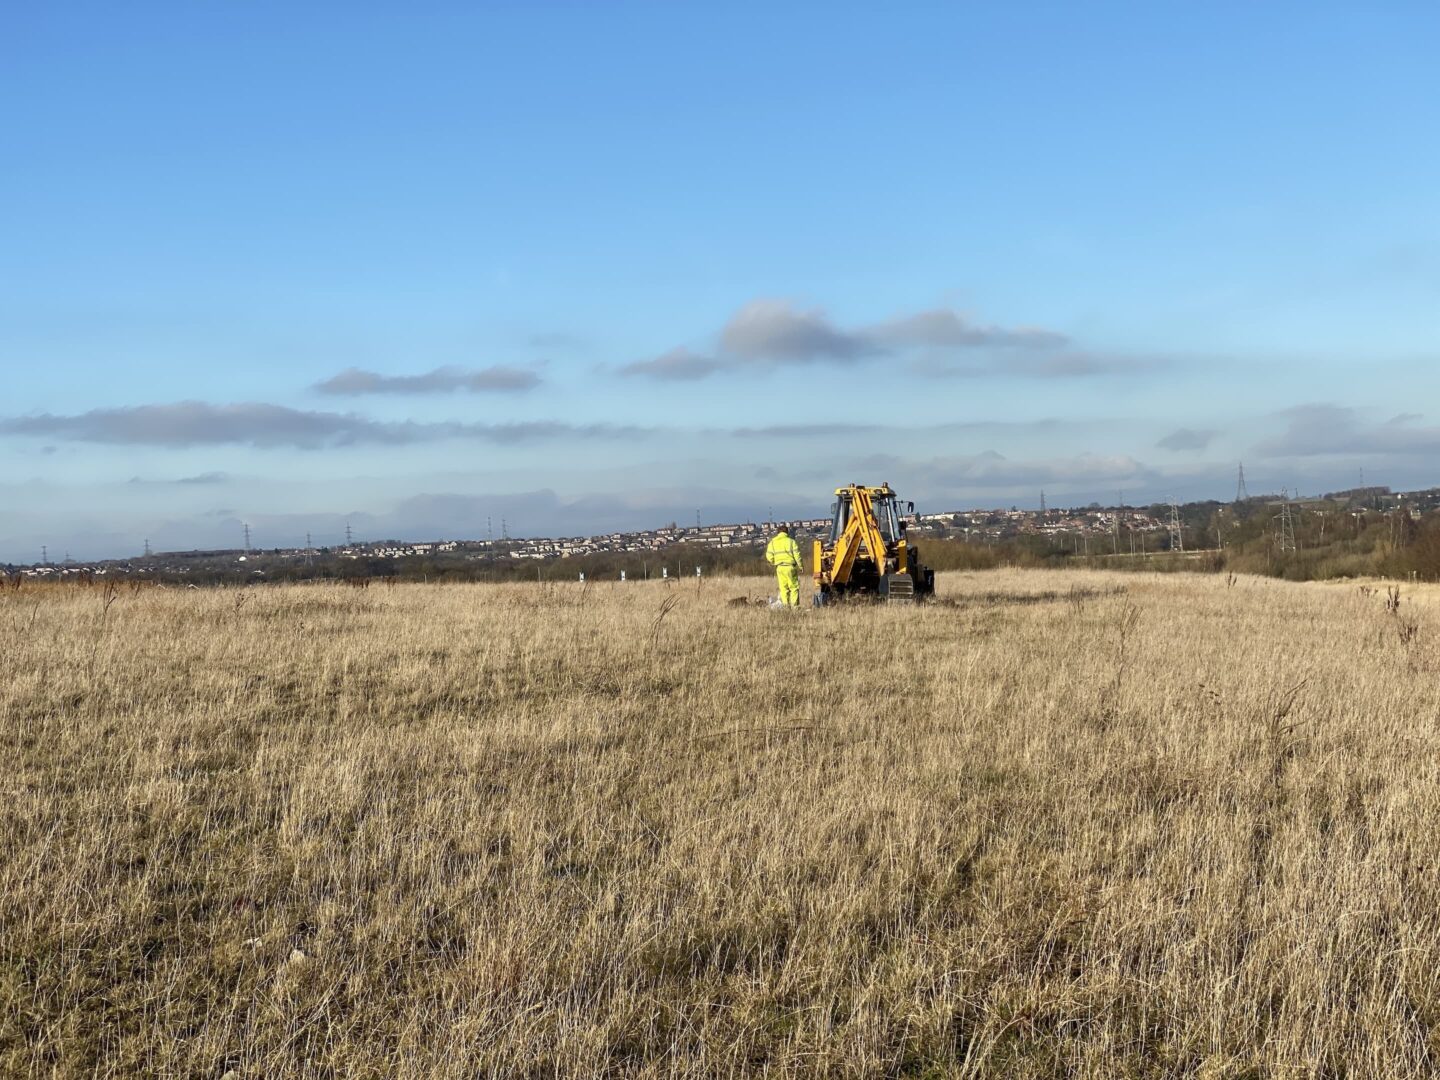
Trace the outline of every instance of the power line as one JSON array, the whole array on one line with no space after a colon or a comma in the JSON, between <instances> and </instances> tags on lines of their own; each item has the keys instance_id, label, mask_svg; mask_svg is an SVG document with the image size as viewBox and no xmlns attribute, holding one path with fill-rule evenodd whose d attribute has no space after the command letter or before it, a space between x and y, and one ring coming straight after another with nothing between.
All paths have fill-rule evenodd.
<instances>
[{"instance_id":1,"label":"power line","mask_svg":"<svg viewBox=\"0 0 1440 1080\"><path fill-rule=\"evenodd\" d=\"M1180 515L1178 502L1172 497L1170 504L1169 527L1171 550L1184 552L1183 531L1183 525Z\"/></svg>"},{"instance_id":2,"label":"power line","mask_svg":"<svg viewBox=\"0 0 1440 1080\"><path fill-rule=\"evenodd\" d=\"M1289 502L1285 502L1281 507L1280 530L1280 548L1281 552L1296 550L1296 542L1294 532L1294 522Z\"/></svg>"},{"instance_id":3,"label":"power line","mask_svg":"<svg viewBox=\"0 0 1440 1080\"><path fill-rule=\"evenodd\" d=\"M1289 500L1288 489L1282 489L1282 500L1280 516L1278 524L1278 539L1279 549L1282 553L1297 550L1294 528L1294 521Z\"/></svg>"}]
</instances>

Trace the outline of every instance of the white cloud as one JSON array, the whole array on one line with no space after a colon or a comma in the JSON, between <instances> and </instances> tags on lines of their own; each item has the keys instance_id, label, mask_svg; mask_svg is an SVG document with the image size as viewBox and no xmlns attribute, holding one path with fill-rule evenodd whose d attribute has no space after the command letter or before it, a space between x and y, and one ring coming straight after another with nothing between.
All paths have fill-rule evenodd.
<instances>
[{"instance_id":1,"label":"white cloud","mask_svg":"<svg viewBox=\"0 0 1440 1080\"><path fill-rule=\"evenodd\" d=\"M837 328L821 310L800 310L784 300L760 299L748 303L733 315L720 334L721 352L740 360L779 363L805 363L819 360L850 361L879 352L879 347L861 334L850 333Z\"/></svg>"},{"instance_id":2,"label":"white cloud","mask_svg":"<svg viewBox=\"0 0 1440 1080\"><path fill-rule=\"evenodd\" d=\"M927 376L940 376L1065 378L1135 371L1147 365L1127 358L1107 357L1069 349L1069 338L1057 332L1036 328L1005 328L976 324L951 309L936 309L905 315L871 327L845 328L835 323L822 309L803 309L786 300L763 298L746 303L721 327L713 351L699 354L681 346L652 359L633 362L620 368L621 374L665 380L696 380L722 372L741 370L763 371L786 365L818 364L851 365L879 358L912 357L911 372Z\"/></svg>"},{"instance_id":3,"label":"white cloud","mask_svg":"<svg viewBox=\"0 0 1440 1080\"><path fill-rule=\"evenodd\" d=\"M889 346L923 346L935 348L973 348L986 347L1040 349L1056 349L1069 345L1069 340L1064 334L1037 328L1005 328L977 325L951 309L935 309L897 318L872 328L865 334L870 340Z\"/></svg>"},{"instance_id":4,"label":"white cloud","mask_svg":"<svg viewBox=\"0 0 1440 1080\"><path fill-rule=\"evenodd\" d=\"M314 389L325 394L347 396L388 394L405 395L454 392L459 389L473 392L522 392L538 386L542 380L532 369L496 365L474 370L455 367L440 367L423 374L389 376L351 367L315 385Z\"/></svg>"},{"instance_id":5,"label":"white cloud","mask_svg":"<svg viewBox=\"0 0 1440 1080\"><path fill-rule=\"evenodd\" d=\"M621 368L621 373L628 376L646 376L662 380L691 381L703 378L724 366L713 358L702 356L681 347L669 351L653 359L633 362Z\"/></svg>"},{"instance_id":6,"label":"white cloud","mask_svg":"<svg viewBox=\"0 0 1440 1080\"><path fill-rule=\"evenodd\" d=\"M1218 432L1210 429L1191 429L1182 427L1166 435L1157 441L1156 447L1177 452L1203 450L1212 442Z\"/></svg>"},{"instance_id":7,"label":"white cloud","mask_svg":"<svg viewBox=\"0 0 1440 1080\"><path fill-rule=\"evenodd\" d=\"M1263 441L1256 446L1257 453L1278 457L1336 455L1432 455L1440 451L1440 427L1416 425L1419 414L1403 413L1383 422L1369 422L1359 408L1329 404L1306 404L1282 411L1279 415L1287 424L1281 435Z\"/></svg>"},{"instance_id":8,"label":"white cloud","mask_svg":"<svg viewBox=\"0 0 1440 1080\"><path fill-rule=\"evenodd\" d=\"M580 424L555 421L529 421L493 424L458 422L379 421L350 413L302 410L266 403L215 404L192 401L94 410L72 416L46 414L0 419L0 434L45 437L100 444L181 448L203 445L246 445L259 448L291 447L306 450L355 445L403 445L454 439L466 439L505 444L546 439L636 438L648 434L650 429L605 423Z\"/></svg>"}]
</instances>

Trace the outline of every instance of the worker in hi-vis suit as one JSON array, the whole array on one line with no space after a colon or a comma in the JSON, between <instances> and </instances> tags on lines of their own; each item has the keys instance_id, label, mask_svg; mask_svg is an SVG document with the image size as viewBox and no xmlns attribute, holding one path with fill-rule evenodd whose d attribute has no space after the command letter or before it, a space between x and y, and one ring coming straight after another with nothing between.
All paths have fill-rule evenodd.
<instances>
[{"instance_id":1,"label":"worker in hi-vis suit","mask_svg":"<svg viewBox=\"0 0 1440 1080\"><path fill-rule=\"evenodd\" d=\"M765 559L775 568L780 600L786 607L799 608L799 576L803 568L802 555L798 544L790 535L786 525L781 524L765 549Z\"/></svg>"}]
</instances>

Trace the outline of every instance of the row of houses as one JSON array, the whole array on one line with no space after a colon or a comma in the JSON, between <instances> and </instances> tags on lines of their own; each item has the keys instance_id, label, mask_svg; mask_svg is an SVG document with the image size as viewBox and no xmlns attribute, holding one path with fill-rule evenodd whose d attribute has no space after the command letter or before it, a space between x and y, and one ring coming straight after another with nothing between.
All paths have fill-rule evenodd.
<instances>
[{"instance_id":1,"label":"row of houses","mask_svg":"<svg viewBox=\"0 0 1440 1080\"><path fill-rule=\"evenodd\" d=\"M379 544L369 545L352 545L339 549L337 554L343 558L356 559L363 557L402 558L443 554L456 552L461 546L459 541L445 541L410 543L388 541ZM285 553L291 556L306 556L311 553L306 549L297 549Z\"/></svg>"},{"instance_id":2,"label":"row of houses","mask_svg":"<svg viewBox=\"0 0 1440 1080\"><path fill-rule=\"evenodd\" d=\"M216 551L172 553L164 564L147 559L136 567L123 563L39 565L20 570L23 575L36 578L99 577L108 572L143 573L146 566L184 574L204 559L220 562L248 561L256 557L311 560L318 555L355 560L366 558L398 559L456 555L479 559L497 556L534 561L602 553L648 553L682 543L719 549L762 546L773 533L773 524L745 522L686 527L673 524L657 529L572 537L484 540L440 540L428 542L379 541L326 549L298 548L258 551ZM1009 510L960 511L925 514L913 519L912 529L923 535L957 534L971 539L996 540L1022 534L1097 533L1113 531L1118 521L1121 528L1135 532L1164 530L1165 524L1138 511L1076 510L1041 512L1013 508ZM831 523L829 517L791 521L792 528L803 541L827 533Z\"/></svg>"},{"instance_id":3,"label":"row of houses","mask_svg":"<svg viewBox=\"0 0 1440 1080\"><path fill-rule=\"evenodd\" d=\"M720 548L749 547L764 543L771 533L767 527L756 523L739 523L683 528L676 526L636 532L614 532L590 537L540 538L512 542L506 552L513 557L524 559L541 559L601 553L638 553L655 552L677 544L688 544Z\"/></svg>"}]
</instances>

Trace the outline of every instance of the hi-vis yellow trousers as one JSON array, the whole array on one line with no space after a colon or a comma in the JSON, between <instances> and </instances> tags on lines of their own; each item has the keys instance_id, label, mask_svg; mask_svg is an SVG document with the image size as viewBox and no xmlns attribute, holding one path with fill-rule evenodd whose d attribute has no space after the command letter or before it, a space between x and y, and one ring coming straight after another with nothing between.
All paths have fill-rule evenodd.
<instances>
[{"instance_id":1,"label":"hi-vis yellow trousers","mask_svg":"<svg viewBox=\"0 0 1440 1080\"><path fill-rule=\"evenodd\" d=\"M799 568L792 565L781 565L776 567L776 576L780 599L786 606L799 607Z\"/></svg>"}]
</instances>

